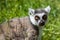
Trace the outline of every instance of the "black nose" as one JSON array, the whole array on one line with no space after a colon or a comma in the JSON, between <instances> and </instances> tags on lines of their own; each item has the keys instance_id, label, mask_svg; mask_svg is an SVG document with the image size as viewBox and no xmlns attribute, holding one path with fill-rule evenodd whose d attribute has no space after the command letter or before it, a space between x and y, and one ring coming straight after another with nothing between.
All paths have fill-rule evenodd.
<instances>
[{"instance_id":1,"label":"black nose","mask_svg":"<svg viewBox=\"0 0 60 40\"><path fill-rule=\"evenodd\" d=\"M41 26L45 25L45 22L41 22L40 21L39 26Z\"/></svg>"}]
</instances>

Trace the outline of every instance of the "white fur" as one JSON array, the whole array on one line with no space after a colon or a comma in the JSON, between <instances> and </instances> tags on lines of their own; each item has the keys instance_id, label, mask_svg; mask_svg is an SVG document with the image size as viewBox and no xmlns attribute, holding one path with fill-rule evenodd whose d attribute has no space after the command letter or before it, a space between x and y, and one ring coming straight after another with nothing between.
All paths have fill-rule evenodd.
<instances>
[{"instance_id":1,"label":"white fur","mask_svg":"<svg viewBox=\"0 0 60 40\"><path fill-rule=\"evenodd\" d=\"M35 20L34 17L35 16L30 15L30 19L32 23L32 24L37 25Z\"/></svg>"},{"instance_id":2,"label":"white fur","mask_svg":"<svg viewBox=\"0 0 60 40\"><path fill-rule=\"evenodd\" d=\"M35 11L34 9L29 8L29 15L33 15Z\"/></svg>"},{"instance_id":3,"label":"white fur","mask_svg":"<svg viewBox=\"0 0 60 40\"><path fill-rule=\"evenodd\" d=\"M29 8L29 16L32 23L32 24L36 25L36 22L34 18L34 11L36 10Z\"/></svg>"},{"instance_id":4,"label":"white fur","mask_svg":"<svg viewBox=\"0 0 60 40\"><path fill-rule=\"evenodd\" d=\"M45 11L49 13L51 9L50 6L47 6L45 9Z\"/></svg>"}]
</instances>

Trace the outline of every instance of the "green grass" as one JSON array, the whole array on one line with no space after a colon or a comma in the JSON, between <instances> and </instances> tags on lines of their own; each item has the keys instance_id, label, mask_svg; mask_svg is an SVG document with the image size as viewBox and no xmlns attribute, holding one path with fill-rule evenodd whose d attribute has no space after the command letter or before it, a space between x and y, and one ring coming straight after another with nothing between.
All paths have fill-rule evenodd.
<instances>
[{"instance_id":1,"label":"green grass","mask_svg":"<svg viewBox=\"0 0 60 40\"><path fill-rule=\"evenodd\" d=\"M42 40L60 40L60 0L0 0L0 23L1 23L7 20L11 19L15 17L20 17L29 15L28 14L28 8L35 8L33 9L39 8L43 8L48 6L49 4L51 7L51 11L48 18L48 22L45 26L43 32Z\"/></svg>"}]
</instances>

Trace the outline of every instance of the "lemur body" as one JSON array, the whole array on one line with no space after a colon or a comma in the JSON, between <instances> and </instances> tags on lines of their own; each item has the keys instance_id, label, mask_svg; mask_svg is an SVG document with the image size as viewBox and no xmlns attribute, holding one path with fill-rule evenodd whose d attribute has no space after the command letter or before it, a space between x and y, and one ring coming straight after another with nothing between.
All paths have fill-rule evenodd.
<instances>
[{"instance_id":1,"label":"lemur body","mask_svg":"<svg viewBox=\"0 0 60 40\"><path fill-rule=\"evenodd\" d=\"M6 22L2 24L2 29L4 30L1 30L5 33L3 34L7 36L5 36L8 40L12 39L11 40L15 39L16 40L29 40L27 39L32 40L36 39L34 40L36 40L38 34L38 30L37 32L38 29L36 29L32 26L34 25L31 25L29 18L30 17L26 17L22 18L17 18L13 19L8 22ZM34 37L33 38L33 36L34 36Z\"/></svg>"},{"instance_id":2,"label":"lemur body","mask_svg":"<svg viewBox=\"0 0 60 40\"><path fill-rule=\"evenodd\" d=\"M44 10L40 10L39 8L38 10L34 10L34 9L29 9L29 16L28 17L23 17L23 18L15 18L3 23L0 25L0 29L1 29L0 35L2 35L3 37L2 39L0 38L1 40L38 40L38 36L39 36L39 34L41 35L41 33L39 33L39 30L42 30L42 26L45 25L46 22L47 20L48 13L50 11L50 7L48 6L47 8L44 9ZM39 39L39 40L41 40ZM41 31L40 31L41 32ZM3 35L2 34L3 34Z\"/></svg>"}]
</instances>

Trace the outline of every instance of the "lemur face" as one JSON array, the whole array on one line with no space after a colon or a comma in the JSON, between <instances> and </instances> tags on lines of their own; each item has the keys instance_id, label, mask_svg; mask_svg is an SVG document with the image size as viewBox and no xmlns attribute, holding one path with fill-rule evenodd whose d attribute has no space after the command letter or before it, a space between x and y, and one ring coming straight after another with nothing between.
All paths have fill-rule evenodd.
<instances>
[{"instance_id":1,"label":"lemur face","mask_svg":"<svg viewBox=\"0 0 60 40\"><path fill-rule=\"evenodd\" d=\"M37 24L37 25L41 26L45 25L45 23L47 20L47 14L46 13L42 13L40 14L35 14L34 18Z\"/></svg>"},{"instance_id":2,"label":"lemur face","mask_svg":"<svg viewBox=\"0 0 60 40\"><path fill-rule=\"evenodd\" d=\"M31 21L33 25L41 26L45 25L46 22L48 17L48 13L50 12L50 6L47 7L43 9L35 9L35 10L30 8L29 11L29 16Z\"/></svg>"}]
</instances>

